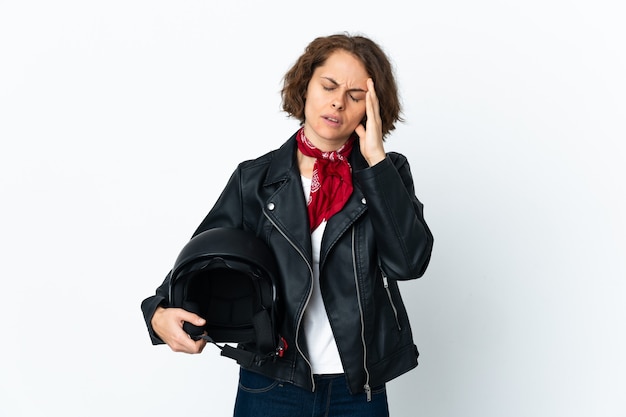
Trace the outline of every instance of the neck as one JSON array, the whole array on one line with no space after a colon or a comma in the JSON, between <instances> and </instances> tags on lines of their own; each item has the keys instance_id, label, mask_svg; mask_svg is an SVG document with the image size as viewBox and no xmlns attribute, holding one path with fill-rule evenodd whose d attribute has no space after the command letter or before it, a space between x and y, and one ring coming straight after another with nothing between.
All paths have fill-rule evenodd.
<instances>
[{"instance_id":1,"label":"neck","mask_svg":"<svg viewBox=\"0 0 626 417\"><path fill-rule=\"evenodd\" d=\"M297 158L299 170L301 175L307 178L312 178L313 169L316 159L312 157L304 155L298 149L297 154Z\"/></svg>"},{"instance_id":2,"label":"neck","mask_svg":"<svg viewBox=\"0 0 626 417\"><path fill-rule=\"evenodd\" d=\"M320 137L313 132L305 126L304 129L304 134L307 139L318 149L323 152L330 152L335 151L339 149L349 140L350 136L340 140L330 140Z\"/></svg>"}]
</instances>

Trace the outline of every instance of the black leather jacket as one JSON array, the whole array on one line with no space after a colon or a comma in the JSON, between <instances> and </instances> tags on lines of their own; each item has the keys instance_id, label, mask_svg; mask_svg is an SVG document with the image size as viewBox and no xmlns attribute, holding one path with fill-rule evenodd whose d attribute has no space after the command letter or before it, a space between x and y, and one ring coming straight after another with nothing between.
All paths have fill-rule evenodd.
<instances>
[{"instance_id":1,"label":"black leather jacket","mask_svg":"<svg viewBox=\"0 0 626 417\"><path fill-rule=\"evenodd\" d=\"M350 160L353 171L354 191L343 209L329 220L323 238L320 257L320 278L322 295L351 392L367 392L417 366L418 351L414 343L408 318L396 281L418 278L423 275L429 262L433 241L432 235L423 218L422 205L415 196L413 181L406 157L396 153L388 153L386 159L372 167L368 166L356 142ZM289 345L285 355L275 361L268 361L261 366L252 365L251 370L311 390L315 389L302 328L302 317L311 293L313 279L311 245L305 198L296 159L296 140L294 134L282 147L257 159L241 163L236 170L216 203L194 234L215 227L235 227L253 231L270 245L276 254L280 272L279 295L284 316L279 330ZM167 306L167 278L154 295L143 301L142 308L153 343L163 343L154 333L150 321L158 304Z\"/></svg>"}]
</instances>

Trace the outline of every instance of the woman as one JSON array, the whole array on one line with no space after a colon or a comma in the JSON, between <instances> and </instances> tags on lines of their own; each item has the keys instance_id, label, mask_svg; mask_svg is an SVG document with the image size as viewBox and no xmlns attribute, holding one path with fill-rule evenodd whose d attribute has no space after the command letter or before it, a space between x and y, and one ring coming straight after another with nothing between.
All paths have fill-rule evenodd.
<instances>
[{"instance_id":1,"label":"woman","mask_svg":"<svg viewBox=\"0 0 626 417\"><path fill-rule=\"evenodd\" d=\"M235 416L283 415L386 416L388 411L385 383L415 367L418 353L413 341L407 314L396 281L418 278L423 275L429 262L433 239L423 216L422 205L415 196L409 165L405 157L397 153L384 151L384 139L401 119L397 88L389 60L378 45L366 37L339 34L314 39L285 76L282 92L283 110L300 121L301 127L280 148L254 160L241 163L233 174L220 197L194 234L216 227L233 227L251 231L268 243L276 255L280 273L279 292L284 308L280 331L289 347L282 358L240 370L240 382L235 407ZM201 326L205 320L190 312L167 306L167 278L153 296L143 301L142 308L153 343L166 343L176 352L200 353L207 342L193 340L181 329L184 320Z\"/></svg>"}]
</instances>

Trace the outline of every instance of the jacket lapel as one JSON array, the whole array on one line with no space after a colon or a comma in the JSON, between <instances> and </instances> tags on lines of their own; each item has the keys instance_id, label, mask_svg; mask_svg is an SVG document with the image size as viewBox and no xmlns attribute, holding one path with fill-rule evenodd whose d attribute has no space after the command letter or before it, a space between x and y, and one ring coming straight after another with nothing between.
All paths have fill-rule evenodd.
<instances>
[{"instance_id":1,"label":"jacket lapel","mask_svg":"<svg viewBox=\"0 0 626 417\"><path fill-rule=\"evenodd\" d=\"M312 262L312 251L306 202L296 158L296 135L294 134L275 154L272 160L263 187L277 187L276 191L269 196L264 205L264 211L266 215L285 237L305 255L310 263Z\"/></svg>"},{"instance_id":2,"label":"jacket lapel","mask_svg":"<svg viewBox=\"0 0 626 417\"><path fill-rule=\"evenodd\" d=\"M330 218L326 227L323 237L320 258L320 266L324 263L326 256L334 244L367 209L365 197L359 185L354 179L353 174L353 192L341 211L340 211ZM354 144L350 158L350 162L353 172L367 168L368 164L360 153L359 142L358 139Z\"/></svg>"},{"instance_id":3,"label":"jacket lapel","mask_svg":"<svg viewBox=\"0 0 626 417\"><path fill-rule=\"evenodd\" d=\"M296 136L295 134L275 152L264 182L264 187L278 187L265 202L264 211L268 217L285 237L303 253L311 263L312 253L308 217L306 203L296 157ZM367 209L365 198L361 189L357 182L353 180L353 192L341 211L331 217L326 227L322 243L320 261L322 265L325 257L334 244ZM350 157L350 162L353 172L369 167L360 152L357 139Z\"/></svg>"}]
</instances>

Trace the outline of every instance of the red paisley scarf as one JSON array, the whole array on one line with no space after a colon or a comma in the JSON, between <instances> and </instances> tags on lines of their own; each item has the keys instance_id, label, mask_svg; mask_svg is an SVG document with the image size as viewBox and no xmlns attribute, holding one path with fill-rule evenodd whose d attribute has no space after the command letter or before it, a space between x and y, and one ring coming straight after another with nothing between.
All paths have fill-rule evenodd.
<instances>
[{"instance_id":1,"label":"red paisley scarf","mask_svg":"<svg viewBox=\"0 0 626 417\"><path fill-rule=\"evenodd\" d=\"M316 158L313 169L310 194L307 204L311 231L315 230L323 221L328 219L342 209L353 191L351 168L347 159L352 149L356 135L352 135L342 147L335 151L323 152L314 146L304 135L304 127L297 132L297 147L304 155Z\"/></svg>"}]
</instances>

